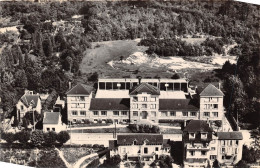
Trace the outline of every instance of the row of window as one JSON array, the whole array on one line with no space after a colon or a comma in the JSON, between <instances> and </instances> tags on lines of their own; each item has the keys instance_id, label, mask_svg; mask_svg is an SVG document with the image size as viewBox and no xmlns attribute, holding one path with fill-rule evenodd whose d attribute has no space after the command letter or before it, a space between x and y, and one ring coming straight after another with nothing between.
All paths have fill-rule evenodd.
<instances>
[{"instance_id":1,"label":"row of window","mask_svg":"<svg viewBox=\"0 0 260 168\"><path fill-rule=\"evenodd\" d=\"M189 139L194 139L195 137L195 133L189 133ZM206 139L207 137L207 133L201 133L201 137L202 139Z\"/></svg>"},{"instance_id":2,"label":"row of window","mask_svg":"<svg viewBox=\"0 0 260 168\"><path fill-rule=\"evenodd\" d=\"M85 101L85 97L83 96L73 96L75 97L70 97L71 101Z\"/></svg>"},{"instance_id":3,"label":"row of window","mask_svg":"<svg viewBox=\"0 0 260 168\"><path fill-rule=\"evenodd\" d=\"M204 112L203 115L205 117L211 117L210 112ZM212 116L214 117L218 117L218 112L212 112Z\"/></svg>"},{"instance_id":4,"label":"row of window","mask_svg":"<svg viewBox=\"0 0 260 168\"><path fill-rule=\"evenodd\" d=\"M227 153L231 153L235 152L236 155L238 152L238 148L235 148L233 152L233 148L221 148L221 150L223 154Z\"/></svg>"},{"instance_id":5,"label":"row of window","mask_svg":"<svg viewBox=\"0 0 260 168\"><path fill-rule=\"evenodd\" d=\"M204 104L204 109L218 109L218 104Z\"/></svg>"},{"instance_id":6,"label":"row of window","mask_svg":"<svg viewBox=\"0 0 260 168\"><path fill-rule=\"evenodd\" d=\"M231 146L235 144L238 145L238 142L240 141L236 140L221 140L221 145L224 146Z\"/></svg>"},{"instance_id":7,"label":"row of window","mask_svg":"<svg viewBox=\"0 0 260 168\"><path fill-rule=\"evenodd\" d=\"M138 107L138 104L134 103L134 105L133 103L131 107L133 108L131 109L138 109L139 105ZM141 104L141 108L143 109L147 109L148 107L148 105L146 104ZM150 109L156 109L157 105L155 104L150 104Z\"/></svg>"},{"instance_id":8,"label":"row of window","mask_svg":"<svg viewBox=\"0 0 260 168\"><path fill-rule=\"evenodd\" d=\"M147 102L148 100L146 96L139 97L139 98L135 96L134 98L133 96L133 101L135 102L140 101ZM150 100L152 102L156 102L157 98L155 97L151 97Z\"/></svg>"},{"instance_id":9,"label":"row of window","mask_svg":"<svg viewBox=\"0 0 260 168\"><path fill-rule=\"evenodd\" d=\"M174 111L170 111L170 113L166 112L168 111L162 111L161 114L161 116L165 117L168 116L169 113L169 117L170 116L176 116L176 112ZM189 112L182 112L182 116L194 116L194 117L197 116L197 112L190 112L190 114L191 115L187 115L189 114Z\"/></svg>"},{"instance_id":10,"label":"row of window","mask_svg":"<svg viewBox=\"0 0 260 168\"><path fill-rule=\"evenodd\" d=\"M85 108L85 103L72 103L71 106L71 108Z\"/></svg>"},{"instance_id":11,"label":"row of window","mask_svg":"<svg viewBox=\"0 0 260 168\"><path fill-rule=\"evenodd\" d=\"M208 98L204 98L204 102L218 102L219 100L219 98L216 98L210 97Z\"/></svg>"},{"instance_id":12,"label":"row of window","mask_svg":"<svg viewBox=\"0 0 260 168\"><path fill-rule=\"evenodd\" d=\"M99 114L99 111L93 111L93 115L96 116L98 116L100 114L102 116L106 116L107 115L107 111L101 111ZM124 116L128 115L128 111L121 111L121 115ZM118 111L113 111L113 115L115 116L119 116L120 112Z\"/></svg>"},{"instance_id":13,"label":"row of window","mask_svg":"<svg viewBox=\"0 0 260 168\"><path fill-rule=\"evenodd\" d=\"M207 154L207 152L205 151L201 151L200 150L201 156L206 156ZM195 156L195 151L189 151L190 156ZM197 152L198 154L199 152L200 151Z\"/></svg>"},{"instance_id":14,"label":"row of window","mask_svg":"<svg viewBox=\"0 0 260 168\"><path fill-rule=\"evenodd\" d=\"M81 116L85 116L86 115L86 111L82 110L83 111L79 111L79 115ZM71 115L72 114L74 116L78 116L78 111L72 111Z\"/></svg>"}]
</instances>

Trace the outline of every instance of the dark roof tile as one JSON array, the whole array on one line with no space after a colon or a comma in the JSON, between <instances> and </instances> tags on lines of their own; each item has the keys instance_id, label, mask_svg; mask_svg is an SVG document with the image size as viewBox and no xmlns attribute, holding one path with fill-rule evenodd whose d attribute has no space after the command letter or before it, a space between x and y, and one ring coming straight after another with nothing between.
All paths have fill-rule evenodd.
<instances>
[{"instance_id":1,"label":"dark roof tile","mask_svg":"<svg viewBox=\"0 0 260 168\"><path fill-rule=\"evenodd\" d=\"M188 124L183 131L186 132L213 132L213 129L209 127L209 125L206 121L200 120L191 120Z\"/></svg>"},{"instance_id":2,"label":"dark roof tile","mask_svg":"<svg viewBox=\"0 0 260 168\"><path fill-rule=\"evenodd\" d=\"M147 145L158 144L163 144L163 135L161 134L132 134L130 135L118 135L117 138L117 144L120 145L132 145L135 140L137 145L143 145L145 140Z\"/></svg>"},{"instance_id":3,"label":"dark roof tile","mask_svg":"<svg viewBox=\"0 0 260 168\"><path fill-rule=\"evenodd\" d=\"M128 98L93 98L92 100L91 98L90 109L91 110L129 110L130 108L130 99Z\"/></svg>"},{"instance_id":4,"label":"dark roof tile","mask_svg":"<svg viewBox=\"0 0 260 168\"><path fill-rule=\"evenodd\" d=\"M59 120L60 113L58 112L46 112L44 113L43 124L58 124Z\"/></svg>"},{"instance_id":5,"label":"dark roof tile","mask_svg":"<svg viewBox=\"0 0 260 168\"><path fill-rule=\"evenodd\" d=\"M224 96L223 92L215 87L214 85L210 84L200 93L200 96Z\"/></svg>"},{"instance_id":6,"label":"dark roof tile","mask_svg":"<svg viewBox=\"0 0 260 168\"><path fill-rule=\"evenodd\" d=\"M199 108L195 106L191 99L160 99L159 102L159 110L187 110L198 111L199 109Z\"/></svg>"},{"instance_id":7,"label":"dark roof tile","mask_svg":"<svg viewBox=\"0 0 260 168\"><path fill-rule=\"evenodd\" d=\"M90 95L90 94L92 90L92 88L83 84L77 84L77 85L73 87L68 91L65 93L68 95Z\"/></svg>"},{"instance_id":8,"label":"dark roof tile","mask_svg":"<svg viewBox=\"0 0 260 168\"><path fill-rule=\"evenodd\" d=\"M135 95L140 94L144 92L154 95L160 95L160 92L158 88L151 85L147 83L142 83L140 84L134 88L130 91L130 95Z\"/></svg>"}]
</instances>

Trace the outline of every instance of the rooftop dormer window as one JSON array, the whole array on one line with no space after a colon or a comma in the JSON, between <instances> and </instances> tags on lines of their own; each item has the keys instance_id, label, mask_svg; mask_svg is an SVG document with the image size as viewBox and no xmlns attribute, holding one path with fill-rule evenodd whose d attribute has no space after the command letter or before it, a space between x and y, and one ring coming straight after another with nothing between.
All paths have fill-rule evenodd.
<instances>
[{"instance_id":1,"label":"rooftop dormer window","mask_svg":"<svg viewBox=\"0 0 260 168\"><path fill-rule=\"evenodd\" d=\"M136 145L137 144L137 140L134 140L133 143L133 145Z\"/></svg>"},{"instance_id":2,"label":"rooftop dormer window","mask_svg":"<svg viewBox=\"0 0 260 168\"><path fill-rule=\"evenodd\" d=\"M201 133L201 137L202 139L206 139L207 137L207 133Z\"/></svg>"},{"instance_id":3,"label":"rooftop dormer window","mask_svg":"<svg viewBox=\"0 0 260 168\"><path fill-rule=\"evenodd\" d=\"M195 139L195 133L189 133L189 139Z\"/></svg>"}]
</instances>

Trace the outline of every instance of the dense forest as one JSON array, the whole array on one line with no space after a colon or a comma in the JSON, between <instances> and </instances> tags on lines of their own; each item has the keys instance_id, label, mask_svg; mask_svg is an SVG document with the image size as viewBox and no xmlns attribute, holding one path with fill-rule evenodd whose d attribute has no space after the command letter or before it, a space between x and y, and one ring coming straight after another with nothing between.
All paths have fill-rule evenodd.
<instances>
[{"instance_id":1,"label":"dense forest","mask_svg":"<svg viewBox=\"0 0 260 168\"><path fill-rule=\"evenodd\" d=\"M0 35L0 43L1 51L0 60L1 81L0 93L2 97L2 105L7 115L13 110L13 106L21 96L25 88L39 92L50 92L54 90L62 96L68 88L68 82L73 81L82 75L79 66L82 60L85 49L91 47L91 42L114 40L121 40L141 38L140 45L148 46L147 54L155 53L159 56L198 56L205 55L209 56L214 53L223 54L223 46L232 43L239 44L229 52L239 57L236 66L226 62L222 69L218 71L219 77L224 81L223 88L225 92L225 103L228 113L232 114L243 122L249 122L255 127L259 126L260 92L260 88L259 39L259 21L260 17L259 6L230 1L213 3L205 2L187 2L183 1L175 2L132 2L52 2L43 4L26 2L0 2L0 14L2 18L11 18L9 23L0 23L0 27L11 26L15 23L19 25L19 36L9 32ZM213 39L208 38L201 44L187 44L179 38L187 35L196 36L197 34L218 37ZM71 32L70 25L78 30L81 26L83 31ZM64 26L57 26L56 21L64 21ZM78 19L72 19L73 15L84 15Z\"/></svg>"}]
</instances>

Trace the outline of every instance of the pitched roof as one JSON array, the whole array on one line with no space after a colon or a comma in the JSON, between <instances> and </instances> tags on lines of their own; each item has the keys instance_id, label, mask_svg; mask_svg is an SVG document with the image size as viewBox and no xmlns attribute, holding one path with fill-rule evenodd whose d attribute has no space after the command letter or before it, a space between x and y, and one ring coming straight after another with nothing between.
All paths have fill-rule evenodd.
<instances>
[{"instance_id":1,"label":"pitched roof","mask_svg":"<svg viewBox=\"0 0 260 168\"><path fill-rule=\"evenodd\" d=\"M184 132L213 132L213 129L209 127L209 126L207 122L202 120L191 120L187 126L185 127Z\"/></svg>"},{"instance_id":2,"label":"pitched roof","mask_svg":"<svg viewBox=\"0 0 260 168\"><path fill-rule=\"evenodd\" d=\"M78 84L70 89L70 90L65 93L68 95L90 95L90 94L92 90L92 88L83 84L79 83L81 84Z\"/></svg>"},{"instance_id":3,"label":"pitched roof","mask_svg":"<svg viewBox=\"0 0 260 168\"><path fill-rule=\"evenodd\" d=\"M46 112L44 113L43 124L58 124L60 117L60 113L58 112Z\"/></svg>"},{"instance_id":4,"label":"pitched roof","mask_svg":"<svg viewBox=\"0 0 260 168\"><path fill-rule=\"evenodd\" d=\"M223 140L242 140L243 138L242 133L237 131L233 131L235 132L219 132L217 133L218 137L218 139Z\"/></svg>"},{"instance_id":5,"label":"pitched roof","mask_svg":"<svg viewBox=\"0 0 260 168\"><path fill-rule=\"evenodd\" d=\"M37 108L36 107L38 103L38 101L40 97L39 95L26 95L26 94L22 96L21 99L20 99L23 104L27 107L29 107L31 104L33 108Z\"/></svg>"},{"instance_id":6,"label":"pitched roof","mask_svg":"<svg viewBox=\"0 0 260 168\"><path fill-rule=\"evenodd\" d=\"M159 110L189 110L198 111L199 109L199 108L195 106L191 99L159 99Z\"/></svg>"},{"instance_id":7,"label":"pitched roof","mask_svg":"<svg viewBox=\"0 0 260 168\"><path fill-rule=\"evenodd\" d=\"M200 93L200 96L224 96L223 92L219 89L217 89L214 85L210 84Z\"/></svg>"},{"instance_id":8,"label":"pitched roof","mask_svg":"<svg viewBox=\"0 0 260 168\"><path fill-rule=\"evenodd\" d=\"M90 106L90 110L129 110L130 108L130 99L128 98L92 98L91 101Z\"/></svg>"},{"instance_id":9,"label":"pitched roof","mask_svg":"<svg viewBox=\"0 0 260 168\"><path fill-rule=\"evenodd\" d=\"M139 145L143 145L145 140L147 145L159 144L163 144L163 135L161 134L142 134L138 133L140 134L123 135L118 135L117 138L117 144L120 145L129 145L133 144L134 141L136 141L136 144Z\"/></svg>"},{"instance_id":10,"label":"pitched roof","mask_svg":"<svg viewBox=\"0 0 260 168\"><path fill-rule=\"evenodd\" d=\"M151 85L147 83L142 83L138 85L130 91L130 95L142 94L140 93L144 92L154 95L160 95L160 92L158 88Z\"/></svg>"}]
</instances>

